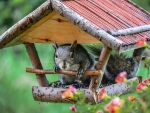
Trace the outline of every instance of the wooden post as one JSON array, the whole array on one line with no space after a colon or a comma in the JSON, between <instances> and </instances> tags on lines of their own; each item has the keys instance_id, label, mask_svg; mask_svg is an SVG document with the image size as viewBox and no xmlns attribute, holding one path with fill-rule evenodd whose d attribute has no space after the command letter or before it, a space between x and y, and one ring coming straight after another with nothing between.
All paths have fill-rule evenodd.
<instances>
[{"instance_id":1,"label":"wooden post","mask_svg":"<svg viewBox=\"0 0 150 113\"><path fill-rule=\"evenodd\" d=\"M42 65L41 64L40 60L38 56L38 53L37 52L34 44L25 44L26 49L32 64L33 68L38 69L43 69ZM37 79L40 86L48 86L48 82L45 75L42 75L36 74Z\"/></svg>"},{"instance_id":2,"label":"wooden post","mask_svg":"<svg viewBox=\"0 0 150 113\"><path fill-rule=\"evenodd\" d=\"M99 88L100 85L102 80L105 69L106 66L111 52L111 50L108 46L104 46L101 52L98 62L96 66L96 70L101 70L102 71L102 75L100 76L93 76L91 81L90 86L89 88L93 91Z\"/></svg>"},{"instance_id":3,"label":"wooden post","mask_svg":"<svg viewBox=\"0 0 150 113\"><path fill-rule=\"evenodd\" d=\"M91 82L89 88L90 89L91 89L93 93L93 97L96 103L98 101L98 97L96 91L99 87L101 83L105 69L111 52L111 49L107 46L104 45L104 46L101 52L98 62L96 66L96 70L102 71L102 72L101 76L94 76L92 77Z\"/></svg>"},{"instance_id":4,"label":"wooden post","mask_svg":"<svg viewBox=\"0 0 150 113\"><path fill-rule=\"evenodd\" d=\"M143 53L145 49L145 47L143 47L141 48L135 49L133 53L133 57L135 57L138 62L139 64L142 58Z\"/></svg>"}]
</instances>

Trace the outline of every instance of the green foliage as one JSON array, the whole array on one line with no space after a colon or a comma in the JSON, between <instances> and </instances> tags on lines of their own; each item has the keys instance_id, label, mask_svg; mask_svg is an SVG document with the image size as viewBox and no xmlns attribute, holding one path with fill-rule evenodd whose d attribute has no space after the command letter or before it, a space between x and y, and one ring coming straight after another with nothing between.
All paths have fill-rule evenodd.
<instances>
[{"instance_id":1,"label":"green foliage","mask_svg":"<svg viewBox=\"0 0 150 113\"><path fill-rule=\"evenodd\" d=\"M108 107L105 107L109 105L111 106L113 110L110 110L109 113L149 113L150 109L150 95L149 97L150 91L150 77L147 84L145 82L146 87L147 87L146 89L142 88L140 89L142 90L137 92L135 89L137 84L135 81L133 84L132 90L133 92L127 95L125 95L118 97L118 95L110 97L111 96L105 95L105 96L98 104L94 105L87 103L85 97L82 92L76 92L74 93L74 97L76 101L76 103L74 105L76 110L72 112L79 113L98 113L98 111L101 111L103 113L107 113L109 112L105 109ZM115 107L113 107L117 105L118 109L115 109ZM115 99L119 99L119 101L114 101ZM132 99L130 99L128 98L132 96ZM111 105L109 104L112 103Z\"/></svg>"},{"instance_id":2,"label":"green foliage","mask_svg":"<svg viewBox=\"0 0 150 113\"><path fill-rule=\"evenodd\" d=\"M1 113L46 113L51 112L58 113L62 112L69 113L69 104L46 103L38 102L33 99L32 92L32 86L38 86L38 84L36 78L34 74L26 73L25 71L26 67L32 67L24 46L22 44L21 46L17 46L0 50L0 63L1 61L0 70L0 107ZM54 56L49 53L53 53L53 50L51 45L49 44L45 45L41 44L37 44L36 47L40 56L40 58L43 63L43 67L46 69L53 69L54 63L52 62L53 57ZM56 75L47 75L47 77L49 81L50 82L58 80L58 76Z\"/></svg>"},{"instance_id":3,"label":"green foliage","mask_svg":"<svg viewBox=\"0 0 150 113\"><path fill-rule=\"evenodd\" d=\"M44 0L35 0L37 1L33 0L0 0L0 24L1 28L0 33L1 34L8 28L10 27L15 23L25 16L30 12L37 8L40 5L44 2L46 1Z\"/></svg>"},{"instance_id":4,"label":"green foliage","mask_svg":"<svg viewBox=\"0 0 150 113\"><path fill-rule=\"evenodd\" d=\"M122 109L121 108L121 113L130 113L128 112L137 113L149 113L150 109L150 95L149 97L150 91L150 86L148 85L147 84L148 88L147 89L140 92L136 92L134 93L135 99L134 98L133 102L127 101L125 101L125 103Z\"/></svg>"},{"instance_id":5,"label":"green foliage","mask_svg":"<svg viewBox=\"0 0 150 113\"><path fill-rule=\"evenodd\" d=\"M131 0L134 2L138 5L140 6L149 12L150 12L150 7L149 9L150 5L150 0Z\"/></svg>"}]
</instances>

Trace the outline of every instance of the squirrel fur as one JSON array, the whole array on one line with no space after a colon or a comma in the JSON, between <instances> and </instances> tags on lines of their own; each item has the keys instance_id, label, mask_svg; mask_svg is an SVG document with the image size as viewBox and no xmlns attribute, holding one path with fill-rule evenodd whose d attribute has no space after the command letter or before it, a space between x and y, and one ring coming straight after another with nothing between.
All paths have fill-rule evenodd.
<instances>
[{"instance_id":1,"label":"squirrel fur","mask_svg":"<svg viewBox=\"0 0 150 113\"><path fill-rule=\"evenodd\" d=\"M81 80L82 83L87 83L87 81L89 85L90 81L90 76L84 76L83 74L86 69L93 70L95 69L96 60L95 62L94 56L95 56L99 57L101 50L102 49L98 46L85 46L85 49L82 45L78 44L77 45L77 41L75 41L71 44L65 44L58 46L54 41L53 46L55 50L54 57L55 63L56 65L54 70L60 70L58 69L64 70L68 70L77 71L77 75L75 76L66 75L62 74L59 74L61 84L71 84L75 82L77 78L78 79ZM103 76L102 83L103 84L115 83L115 79L117 75L121 72L126 71L127 73L127 79L129 79L135 77L137 70L138 70L139 62L136 58L137 57L131 57L127 58L125 55L119 54L115 53L117 54L111 54L109 59ZM92 54L89 53L90 50ZM86 49L88 49L88 53L87 51Z\"/></svg>"},{"instance_id":2,"label":"squirrel fur","mask_svg":"<svg viewBox=\"0 0 150 113\"><path fill-rule=\"evenodd\" d=\"M134 56L128 57L126 55L117 53L118 52L112 53L111 53L106 66L102 81L102 85L103 84L115 83L115 79L119 73L124 72L122 71L126 71L127 73L127 79L130 79L136 76L136 73L138 69L140 61L136 58L139 57L139 59L140 59L142 55L142 51L139 51L141 52L137 54L141 56L137 56L135 52L135 55ZM96 45L92 46L86 46L86 50L87 48L94 56L99 57L99 56L101 52L101 47L99 45Z\"/></svg>"},{"instance_id":3,"label":"squirrel fur","mask_svg":"<svg viewBox=\"0 0 150 113\"><path fill-rule=\"evenodd\" d=\"M56 65L54 70L56 70L56 71L60 69L63 70L68 70L77 71L77 75L75 76L60 74L59 75L60 80L61 84L70 84L76 81L76 80L81 82L83 83L90 82L90 76L84 76L83 74L85 70L90 69L88 70L93 70L95 65L94 62L94 57L90 55L82 45L78 44L77 43L76 39L72 44L64 44L59 46L54 42L53 41L53 46L55 51L54 56L54 60Z\"/></svg>"}]
</instances>

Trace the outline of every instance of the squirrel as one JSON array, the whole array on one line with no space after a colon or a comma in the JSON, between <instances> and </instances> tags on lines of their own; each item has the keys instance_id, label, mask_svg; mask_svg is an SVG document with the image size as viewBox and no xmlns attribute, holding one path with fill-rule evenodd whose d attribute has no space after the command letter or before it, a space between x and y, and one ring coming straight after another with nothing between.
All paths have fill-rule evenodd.
<instances>
[{"instance_id":1,"label":"squirrel","mask_svg":"<svg viewBox=\"0 0 150 113\"><path fill-rule=\"evenodd\" d=\"M125 56L127 55L116 53L118 52L111 53L106 66L104 74L102 80L101 84L105 85L108 84L113 84L115 83L115 79L119 73L122 73L120 72L126 71L127 73L127 79L130 79L136 76L136 72L138 71L140 61L143 51L144 48L141 48L141 50L137 52L137 51L133 53L133 56L129 57ZM87 48L94 56L99 57L99 56L101 52L101 47L100 45L88 46L90 45L86 46L86 50Z\"/></svg>"},{"instance_id":2,"label":"squirrel","mask_svg":"<svg viewBox=\"0 0 150 113\"><path fill-rule=\"evenodd\" d=\"M94 70L96 62L94 56L99 56L101 51L100 47L98 46L85 46L85 49L82 45L78 44L77 43L76 39L72 44L65 44L58 46L54 41L53 43L54 51L55 49L54 58L56 66L54 67L54 71L60 70L70 70L77 71L77 75L75 76L60 74L59 75L59 80L61 84L71 84L77 81L79 83L87 83L89 84L91 79L90 76L85 76L83 75L84 71L88 69L90 70ZM111 84L115 83L115 79L117 75L121 72L126 71L127 73L127 79L129 79L135 77L137 70L138 70L139 62L136 58L136 56L127 58L126 55L114 53L116 54L111 54L107 64L106 67L101 84L103 85L107 84ZM87 50L87 49L92 52L88 54Z\"/></svg>"},{"instance_id":3,"label":"squirrel","mask_svg":"<svg viewBox=\"0 0 150 113\"><path fill-rule=\"evenodd\" d=\"M72 44L65 44L58 46L57 43L53 42L53 44L52 44L55 51L54 54L54 61L56 65L54 68L55 73L58 70L68 70L77 71L77 75L75 76L60 74L59 75L59 82L62 84L71 84L75 82L80 83L78 84L86 83L90 83L90 76L84 76L83 74L85 70L90 69L88 70L93 70L95 65L94 57L87 52L87 51L82 45L78 44L76 39Z\"/></svg>"}]
</instances>

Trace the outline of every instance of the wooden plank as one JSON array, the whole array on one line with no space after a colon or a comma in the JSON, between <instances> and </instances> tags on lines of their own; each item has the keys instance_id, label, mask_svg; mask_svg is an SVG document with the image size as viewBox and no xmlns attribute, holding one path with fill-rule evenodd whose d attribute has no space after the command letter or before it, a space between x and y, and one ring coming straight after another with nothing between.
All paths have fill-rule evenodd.
<instances>
[{"instance_id":1,"label":"wooden plank","mask_svg":"<svg viewBox=\"0 0 150 113\"><path fill-rule=\"evenodd\" d=\"M35 24L21 34L14 39L9 43L8 43L6 47L16 45L23 43L26 43L23 41L21 41L21 37L22 38L28 34L28 33L33 31L35 29L46 21L50 18L56 14L57 13L53 11L53 12L49 14Z\"/></svg>"},{"instance_id":2,"label":"wooden plank","mask_svg":"<svg viewBox=\"0 0 150 113\"><path fill-rule=\"evenodd\" d=\"M19 42L36 43L52 43L50 42L54 41L58 43L71 43L75 40L78 40L78 43L86 44L87 43L91 44L92 43L101 43L101 42L90 35L86 33L71 23L66 19L58 14L55 14L55 15L43 23L39 26L35 26L37 27L33 30L30 30L30 29L27 31L31 31L26 34L22 34L23 38L20 39Z\"/></svg>"}]
</instances>

